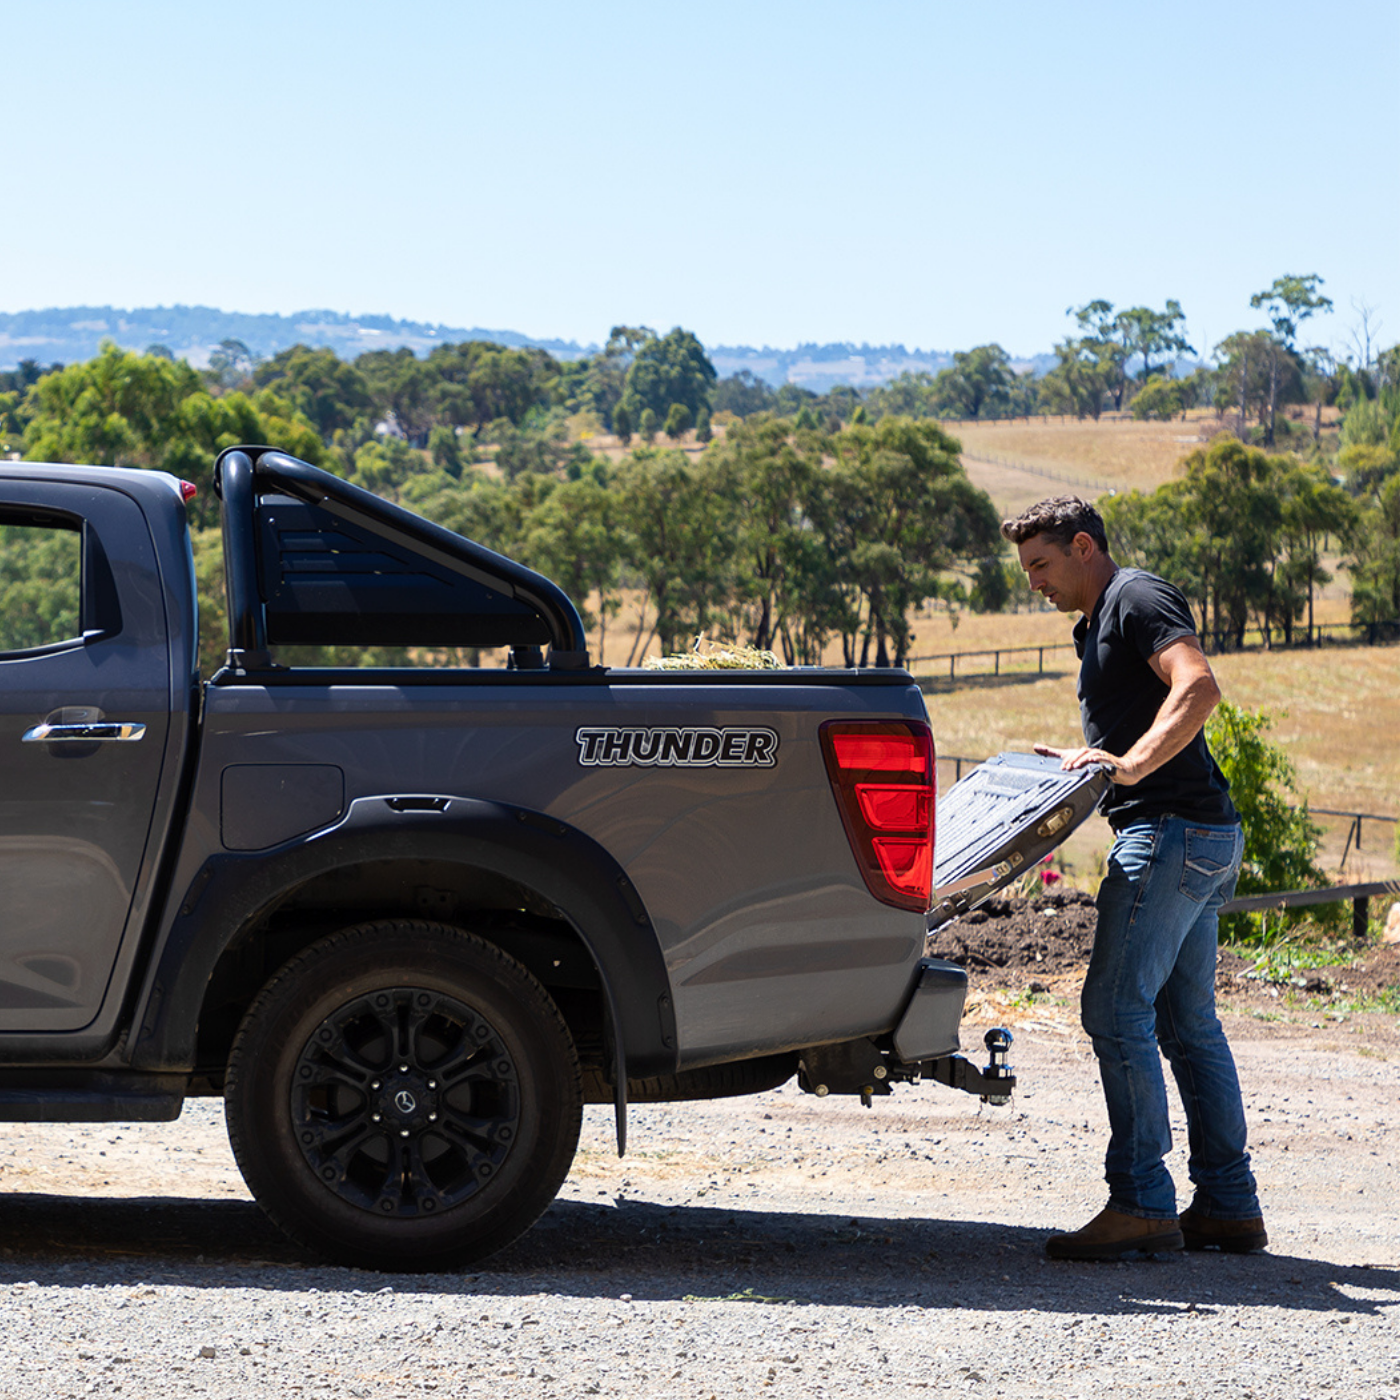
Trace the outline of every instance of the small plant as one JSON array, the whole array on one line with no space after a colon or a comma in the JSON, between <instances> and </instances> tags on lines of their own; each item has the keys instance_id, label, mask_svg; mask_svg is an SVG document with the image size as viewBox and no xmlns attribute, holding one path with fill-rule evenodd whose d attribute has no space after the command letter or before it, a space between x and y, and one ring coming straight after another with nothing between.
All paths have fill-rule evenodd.
<instances>
[{"instance_id":1,"label":"small plant","mask_svg":"<svg viewBox=\"0 0 1400 1400\"><path fill-rule=\"evenodd\" d=\"M1230 784L1230 794L1244 827L1245 852L1236 892L1240 896L1327 887L1331 882L1317 862L1321 831L1308 814L1306 798L1298 790L1295 767L1281 748L1263 737L1274 721L1266 711L1252 712L1223 700L1207 722L1206 735L1210 748ZM1325 930L1337 925L1342 915L1341 903L1260 914L1231 914L1221 919L1222 938L1233 942L1258 943L1267 941L1269 920L1278 920L1279 931L1306 924Z\"/></svg>"}]
</instances>

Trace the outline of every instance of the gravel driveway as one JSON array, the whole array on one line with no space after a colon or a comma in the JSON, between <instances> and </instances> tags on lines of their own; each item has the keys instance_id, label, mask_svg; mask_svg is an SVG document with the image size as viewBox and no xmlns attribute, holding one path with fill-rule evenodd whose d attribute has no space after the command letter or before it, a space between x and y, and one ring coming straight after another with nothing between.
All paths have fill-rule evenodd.
<instances>
[{"instance_id":1,"label":"gravel driveway","mask_svg":"<svg viewBox=\"0 0 1400 1400\"><path fill-rule=\"evenodd\" d=\"M194 1103L175 1125L8 1126L0 1140L1 1396L8 1400L73 1396L631 1396L977 1396L1400 1397L1395 1138L1397 1037L1394 1018L1288 1025L1230 1016L1273 1245L1266 1256L1201 1255L1115 1264L1051 1263L1041 1253L1047 1232L1078 1225L1102 1205L1103 1118L1091 1057L1066 1010L1023 1007L1013 1056L1023 1087L1011 1107L993 1110L948 1089L903 1087L865 1112L854 1099L813 1100L790 1086L756 1098L632 1110L632 1153L620 1162L611 1149L609 1113L590 1109L582 1151L565 1191L537 1228L480 1273L422 1278L316 1267L285 1246L248 1198L229 1157L218 1104Z\"/></svg>"}]
</instances>

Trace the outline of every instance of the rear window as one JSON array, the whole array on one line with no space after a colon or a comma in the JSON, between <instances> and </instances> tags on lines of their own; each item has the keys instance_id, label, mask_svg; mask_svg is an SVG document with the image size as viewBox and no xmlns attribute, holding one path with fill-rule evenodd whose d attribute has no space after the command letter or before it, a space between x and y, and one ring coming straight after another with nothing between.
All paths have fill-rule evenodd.
<instances>
[{"instance_id":1,"label":"rear window","mask_svg":"<svg viewBox=\"0 0 1400 1400\"><path fill-rule=\"evenodd\" d=\"M65 522L16 521L0 522L0 652L14 652L49 646L81 638L82 536L78 525Z\"/></svg>"}]
</instances>

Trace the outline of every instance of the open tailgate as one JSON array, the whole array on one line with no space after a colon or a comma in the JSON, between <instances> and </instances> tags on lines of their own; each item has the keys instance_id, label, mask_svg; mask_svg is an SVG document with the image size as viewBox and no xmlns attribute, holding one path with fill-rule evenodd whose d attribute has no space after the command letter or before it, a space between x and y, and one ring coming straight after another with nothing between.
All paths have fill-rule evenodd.
<instances>
[{"instance_id":1,"label":"open tailgate","mask_svg":"<svg viewBox=\"0 0 1400 1400\"><path fill-rule=\"evenodd\" d=\"M1005 752L978 766L938 800L933 904L929 916L929 929L935 929L976 907L1007 884L1023 875L1067 838L1094 810L1110 782L1109 771L1103 764L1071 771L1062 770L1058 758Z\"/></svg>"}]
</instances>

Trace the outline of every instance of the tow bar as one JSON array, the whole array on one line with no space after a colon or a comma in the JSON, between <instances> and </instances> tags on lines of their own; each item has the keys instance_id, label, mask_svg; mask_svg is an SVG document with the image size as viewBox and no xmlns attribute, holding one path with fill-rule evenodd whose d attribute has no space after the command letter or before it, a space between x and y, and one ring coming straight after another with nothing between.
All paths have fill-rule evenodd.
<instances>
[{"instance_id":1,"label":"tow bar","mask_svg":"<svg viewBox=\"0 0 1400 1400\"><path fill-rule=\"evenodd\" d=\"M871 1107L874 1097L891 1094L893 1083L931 1080L981 1097L984 1102L994 1105L1008 1104L1017 1081L1007 1057L1013 1038L1008 1028L994 1027L983 1036L990 1060L981 1070L959 1054L905 1064L893 1058L872 1040L865 1039L803 1050L799 1061L798 1082L802 1090L822 1098L832 1094L858 1094L865 1108Z\"/></svg>"}]
</instances>

